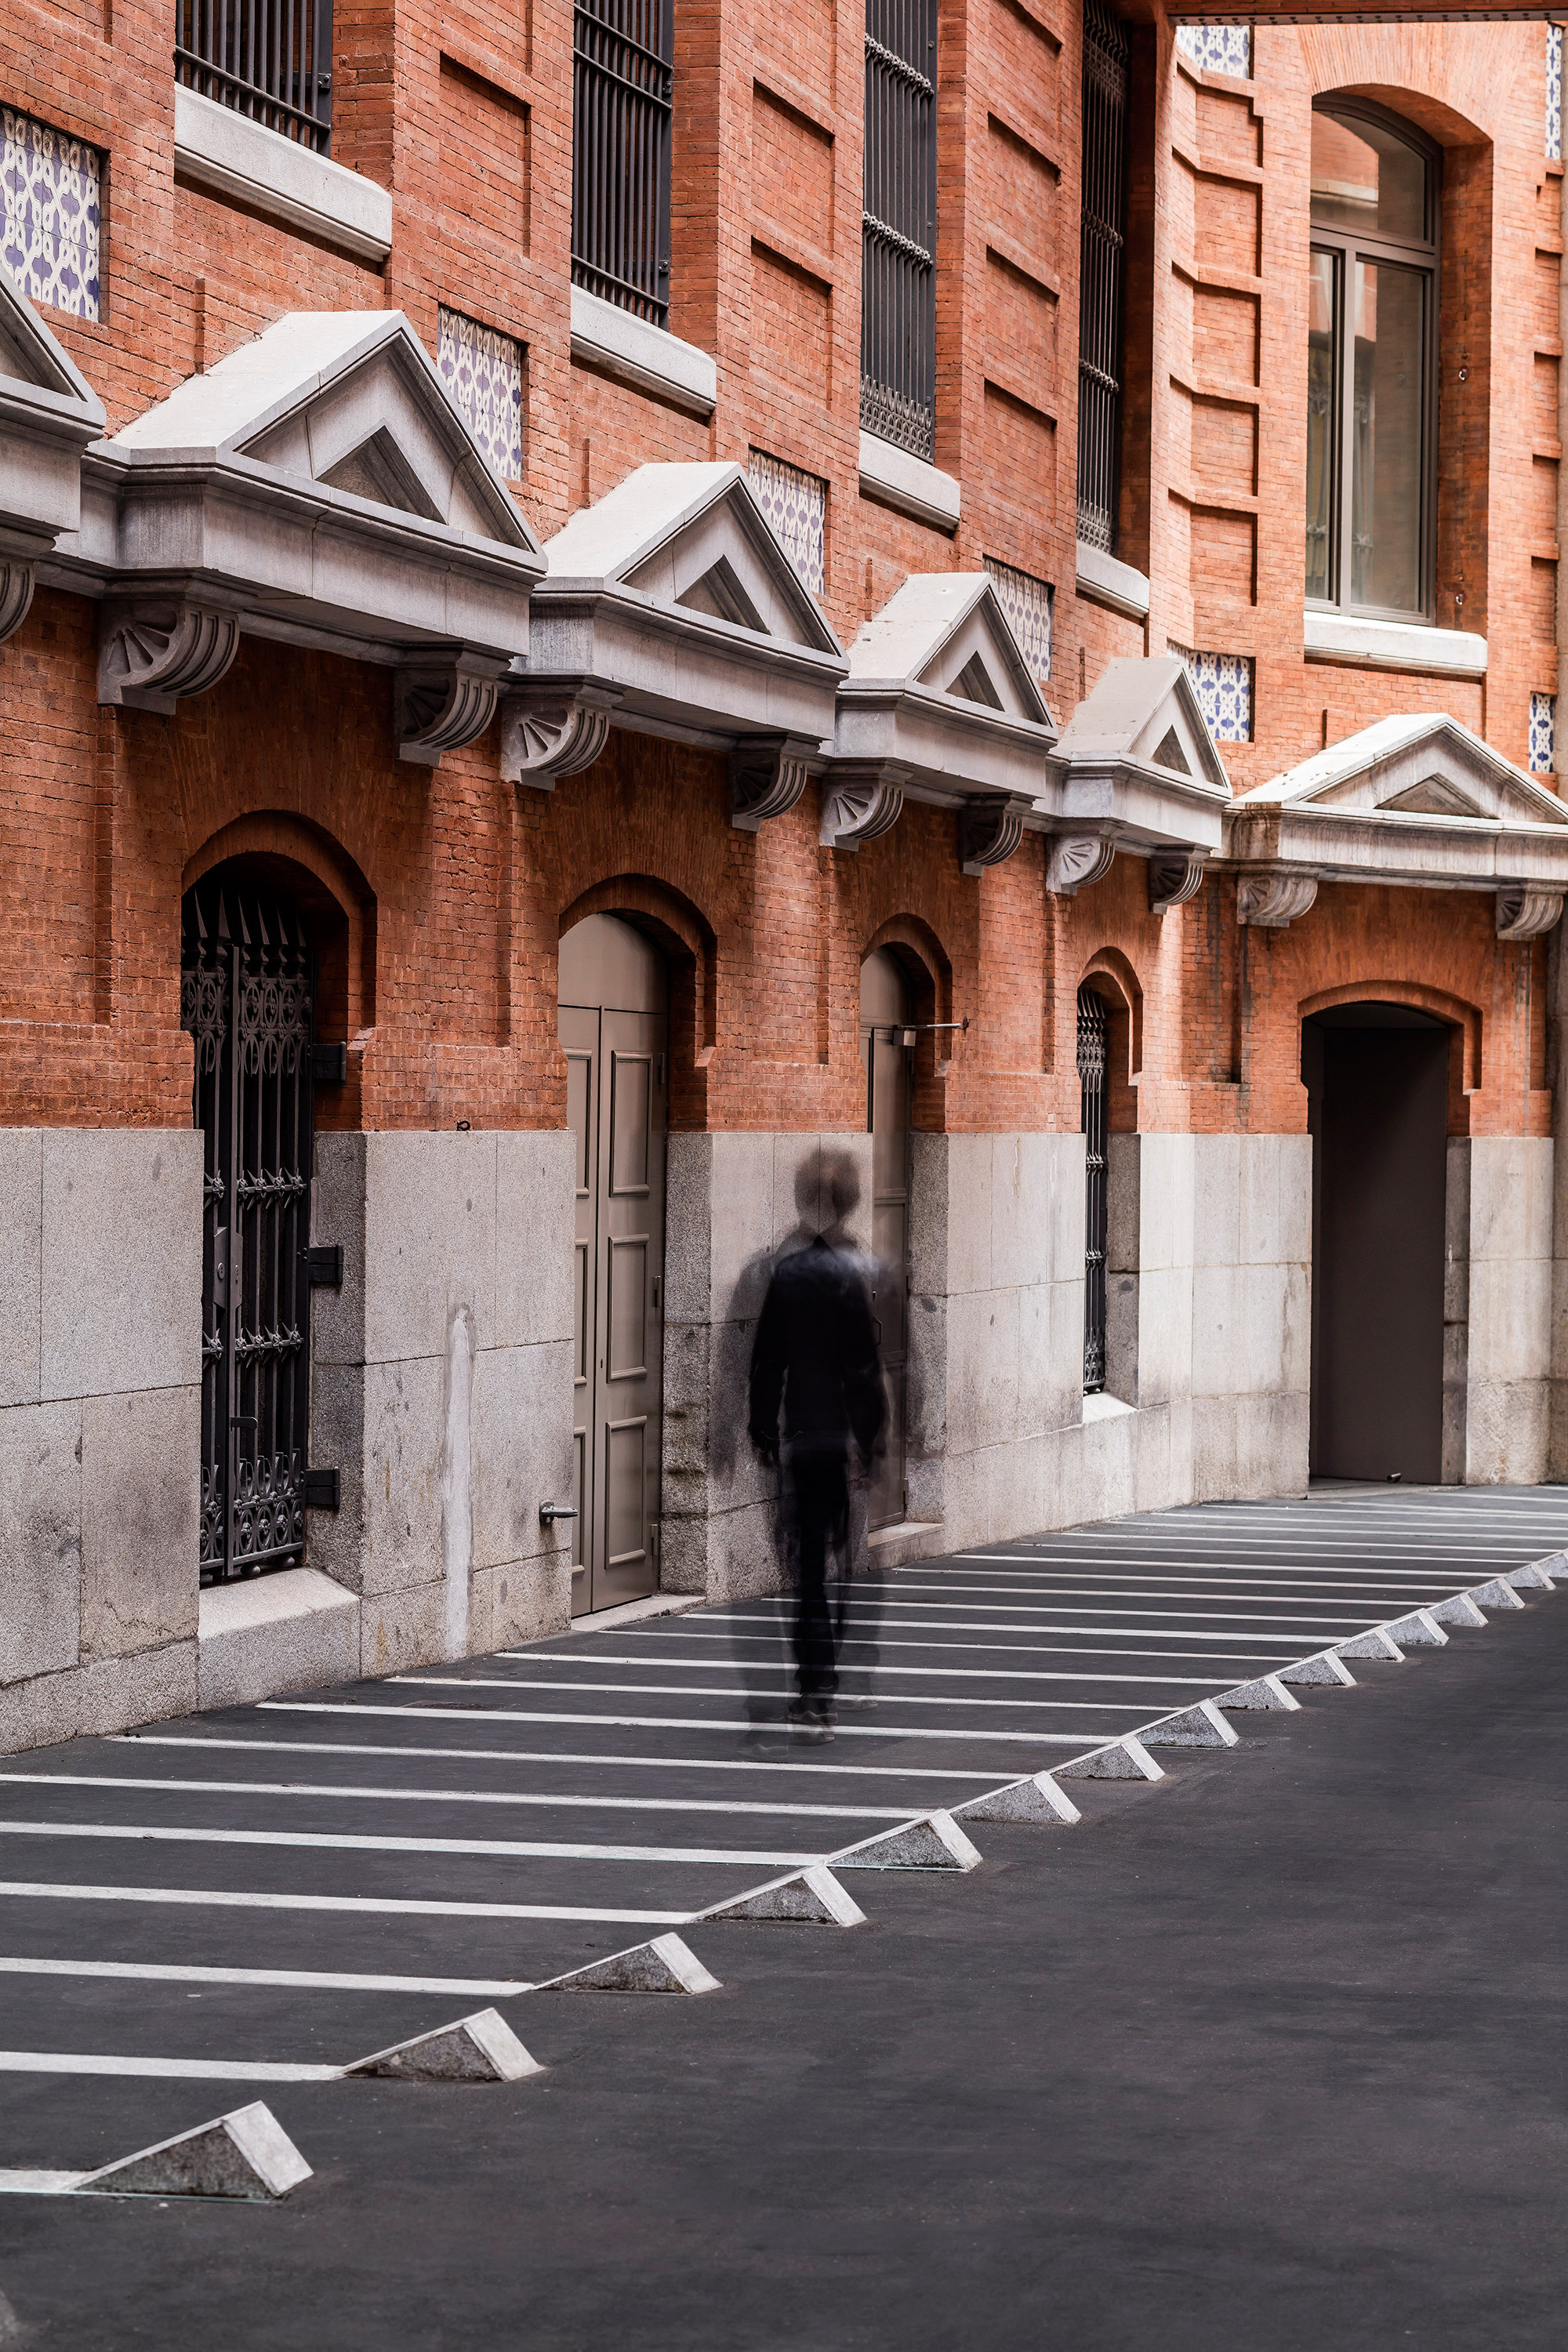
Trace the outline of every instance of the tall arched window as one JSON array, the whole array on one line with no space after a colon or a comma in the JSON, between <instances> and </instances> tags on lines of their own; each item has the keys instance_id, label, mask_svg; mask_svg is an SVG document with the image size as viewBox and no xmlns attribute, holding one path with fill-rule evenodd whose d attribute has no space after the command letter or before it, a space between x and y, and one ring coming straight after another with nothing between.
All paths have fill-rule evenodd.
<instances>
[{"instance_id":1,"label":"tall arched window","mask_svg":"<svg viewBox=\"0 0 1568 2352\"><path fill-rule=\"evenodd\" d=\"M1320 100L1312 117L1305 560L1305 598L1313 606L1396 617L1431 617L1433 569L1439 151L1410 126L1367 102Z\"/></svg>"}]
</instances>

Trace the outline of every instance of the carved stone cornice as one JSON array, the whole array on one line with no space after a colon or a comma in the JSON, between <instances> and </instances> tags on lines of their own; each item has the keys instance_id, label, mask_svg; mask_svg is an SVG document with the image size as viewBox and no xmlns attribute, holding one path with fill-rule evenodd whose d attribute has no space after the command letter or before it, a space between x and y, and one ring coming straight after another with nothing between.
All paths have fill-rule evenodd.
<instances>
[{"instance_id":1,"label":"carved stone cornice","mask_svg":"<svg viewBox=\"0 0 1568 2352\"><path fill-rule=\"evenodd\" d=\"M604 749L616 705L623 698L619 688L584 678L541 678L521 683L508 681L502 706L500 773L504 781L550 792L560 779L588 768Z\"/></svg>"},{"instance_id":2,"label":"carved stone cornice","mask_svg":"<svg viewBox=\"0 0 1568 2352\"><path fill-rule=\"evenodd\" d=\"M1496 893L1497 936L1503 940L1521 940L1533 938L1552 929L1563 915L1563 892L1518 882L1501 886Z\"/></svg>"},{"instance_id":3,"label":"carved stone cornice","mask_svg":"<svg viewBox=\"0 0 1568 2352\"><path fill-rule=\"evenodd\" d=\"M30 608L34 592L35 577L33 564L13 559L0 562L0 643L4 643L20 627Z\"/></svg>"},{"instance_id":4,"label":"carved stone cornice","mask_svg":"<svg viewBox=\"0 0 1568 2352\"><path fill-rule=\"evenodd\" d=\"M483 734L493 718L505 664L492 657L465 654L398 670L395 696L395 726L399 759L436 768L446 752L461 749Z\"/></svg>"},{"instance_id":5,"label":"carved stone cornice","mask_svg":"<svg viewBox=\"0 0 1568 2352\"><path fill-rule=\"evenodd\" d=\"M1152 853L1147 863L1148 890L1150 911L1162 916L1193 898L1202 887L1206 863L1205 853L1180 848L1166 848Z\"/></svg>"},{"instance_id":6,"label":"carved stone cornice","mask_svg":"<svg viewBox=\"0 0 1568 2352\"><path fill-rule=\"evenodd\" d=\"M1320 879L1315 872L1283 866L1243 870L1238 880L1237 923L1255 928L1282 929L1306 914L1314 904Z\"/></svg>"},{"instance_id":7,"label":"carved stone cornice","mask_svg":"<svg viewBox=\"0 0 1568 2352\"><path fill-rule=\"evenodd\" d=\"M1021 843L1024 818L1033 806L1032 799L1012 793L985 793L970 797L960 813L959 843L962 869L966 876L978 877L990 867L1003 864L1015 854Z\"/></svg>"},{"instance_id":8,"label":"carved stone cornice","mask_svg":"<svg viewBox=\"0 0 1568 2352\"><path fill-rule=\"evenodd\" d=\"M241 630L239 614L180 597L126 601L106 603L100 618L98 698L102 705L132 707L169 716L180 701L215 688L227 672L237 652Z\"/></svg>"},{"instance_id":9,"label":"carved stone cornice","mask_svg":"<svg viewBox=\"0 0 1568 2352\"><path fill-rule=\"evenodd\" d=\"M1070 898L1079 890L1099 881L1110 871L1116 851L1116 835L1110 832L1058 833L1052 836L1047 863L1047 887L1054 895Z\"/></svg>"},{"instance_id":10,"label":"carved stone cornice","mask_svg":"<svg viewBox=\"0 0 1568 2352\"><path fill-rule=\"evenodd\" d=\"M729 772L731 824L740 829L755 832L764 821L786 814L802 799L811 772L813 745L803 739L784 735L746 738L731 752Z\"/></svg>"},{"instance_id":11,"label":"carved stone cornice","mask_svg":"<svg viewBox=\"0 0 1568 2352\"><path fill-rule=\"evenodd\" d=\"M878 838L893 827L902 809L904 788L910 771L905 764L895 761L835 761L825 794L820 845L846 851L857 851L862 843Z\"/></svg>"}]
</instances>

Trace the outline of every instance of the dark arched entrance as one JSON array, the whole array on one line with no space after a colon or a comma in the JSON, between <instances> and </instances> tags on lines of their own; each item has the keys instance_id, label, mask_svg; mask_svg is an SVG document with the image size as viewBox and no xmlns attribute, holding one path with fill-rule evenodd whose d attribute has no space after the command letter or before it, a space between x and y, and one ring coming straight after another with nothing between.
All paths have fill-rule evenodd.
<instances>
[{"instance_id":1,"label":"dark arched entrance","mask_svg":"<svg viewBox=\"0 0 1568 2352\"><path fill-rule=\"evenodd\" d=\"M1393 1003L1369 1002L1333 1006L1302 1023L1302 1071L1313 1140L1312 1327L1310 1465L1315 1476L1437 1483L1441 1478L1448 1027L1428 1014Z\"/></svg>"},{"instance_id":2,"label":"dark arched entrance","mask_svg":"<svg viewBox=\"0 0 1568 2352\"><path fill-rule=\"evenodd\" d=\"M297 1565L304 1559L307 1504L317 1499L308 1474L314 958L303 919L293 901L272 885L231 866L206 875L183 900L181 1020L195 1043L194 1122L205 1137L200 1580L206 1585Z\"/></svg>"}]
</instances>

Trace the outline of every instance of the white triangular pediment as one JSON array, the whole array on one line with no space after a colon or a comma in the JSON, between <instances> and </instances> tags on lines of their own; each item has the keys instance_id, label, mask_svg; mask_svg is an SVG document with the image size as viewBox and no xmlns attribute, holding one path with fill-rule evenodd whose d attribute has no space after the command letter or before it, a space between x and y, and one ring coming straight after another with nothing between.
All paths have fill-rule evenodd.
<instances>
[{"instance_id":1,"label":"white triangular pediment","mask_svg":"<svg viewBox=\"0 0 1568 2352\"><path fill-rule=\"evenodd\" d=\"M1500 757L1489 744L1447 714L1413 714L1384 719L1329 748L1247 797L1296 806L1310 805L1366 817L1386 816L1397 824L1416 820L1512 825L1568 824L1568 809L1555 793Z\"/></svg>"},{"instance_id":2,"label":"white triangular pediment","mask_svg":"<svg viewBox=\"0 0 1568 2352\"><path fill-rule=\"evenodd\" d=\"M0 377L6 386L22 386L51 396L51 402L79 412L82 423L94 425L100 433L106 419L102 404L66 349L45 323L9 270L0 263Z\"/></svg>"},{"instance_id":3,"label":"white triangular pediment","mask_svg":"<svg viewBox=\"0 0 1568 2352\"><path fill-rule=\"evenodd\" d=\"M503 545L538 551L530 528L402 312L300 312L286 316L128 426L110 446L150 460L164 451L241 459L348 498Z\"/></svg>"},{"instance_id":4,"label":"white triangular pediment","mask_svg":"<svg viewBox=\"0 0 1568 2352\"><path fill-rule=\"evenodd\" d=\"M948 696L959 703L1037 725L1052 726L1051 715L1005 614L990 575L983 572L910 574L879 612L863 625L849 651L850 681L868 686L893 685Z\"/></svg>"},{"instance_id":5,"label":"white triangular pediment","mask_svg":"<svg viewBox=\"0 0 1568 2352\"><path fill-rule=\"evenodd\" d=\"M1120 657L1107 664L1088 698L1076 709L1058 744L1058 756L1092 761L1126 761L1168 775L1228 792L1228 781L1184 663L1174 656L1146 658Z\"/></svg>"},{"instance_id":6,"label":"white triangular pediment","mask_svg":"<svg viewBox=\"0 0 1568 2352\"><path fill-rule=\"evenodd\" d=\"M658 607L780 645L839 655L838 639L800 579L760 506L744 470L735 463L647 465L637 468L595 505L580 509L546 546L549 587L628 592Z\"/></svg>"}]
</instances>

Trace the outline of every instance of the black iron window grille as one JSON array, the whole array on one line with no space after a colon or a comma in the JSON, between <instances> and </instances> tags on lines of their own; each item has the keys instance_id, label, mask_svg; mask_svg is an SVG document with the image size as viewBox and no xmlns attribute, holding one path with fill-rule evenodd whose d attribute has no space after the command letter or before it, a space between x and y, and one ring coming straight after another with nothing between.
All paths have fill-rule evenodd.
<instances>
[{"instance_id":1,"label":"black iron window grille","mask_svg":"<svg viewBox=\"0 0 1568 2352\"><path fill-rule=\"evenodd\" d=\"M1107 0L1085 0L1083 16L1078 499L1078 540L1110 554L1115 551L1121 415L1126 226L1126 172L1130 45L1126 31Z\"/></svg>"},{"instance_id":2,"label":"black iron window grille","mask_svg":"<svg viewBox=\"0 0 1568 2352\"><path fill-rule=\"evenodd\" d=\"M1083 1386L1086 1394L1104 1390L1106 1371L1106 1275L1108 1243L1108 1021L1104 1000L1086 987L1078 993L1078 1064L1081 1093L1081 1128L1085 1139L1086 1196L1084 1365Z\"/></svg>"},{"instance_id":3,"label":"black iron window grille","mask_svg":"<svg viewBox=\"0 0 1568 2352\"><path fill-rule=\"evenodd\" d=\"M187 892L182 913L182 1025L195 1040L194 1120L205 1136L200 1579L205 1585L292 1566L304 1559L307 1471L310 1276L308 1258L312 1138L312 956L299 917L288 901L266 891L209 878Z\"/></svg>"},{"instance_id":4,"label":"black iron window grille","mask_svg":"<svg viewBox=\"0 0 1568 2352\"><path fill-rule=\"evenodd\" d=\"M937 0L868 0L866 34L861 393L860 424L866 431L929 461L934 454L935 268L937 168L936 78Z\"/></svg>"},{"instance_id":5,"label":"black iron window grille","mask_svg":"<svg viewBox=\"0 0 1568 2352\"><path fill-rule=\"evenodd\" d=\"M175 0L175 72L177 82L321 153L329 152L331 115L332 0Z\"/></svg>"},{"instance_id":6,"label":"black iron window grille","mask_svg":"<svg viewBox=\"0 0 1568 2352\"><path fill-rule=\"evenodd\" d=\"M574 284L662 328L668 324L668 304L673 0L578 0L574 11L574 121L571 276Z\"/></svg>"}]
</instances>

